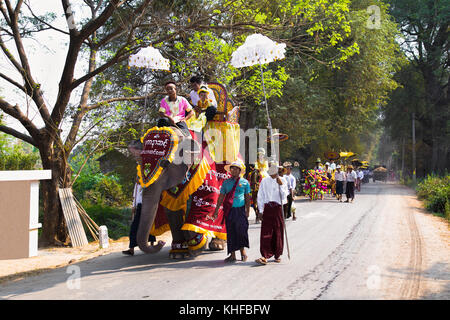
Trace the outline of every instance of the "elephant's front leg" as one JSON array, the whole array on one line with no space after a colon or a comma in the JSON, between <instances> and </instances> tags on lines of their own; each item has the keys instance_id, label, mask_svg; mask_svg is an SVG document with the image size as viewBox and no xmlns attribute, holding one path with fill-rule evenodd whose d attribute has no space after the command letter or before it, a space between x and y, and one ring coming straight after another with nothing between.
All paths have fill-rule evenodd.
<instances>
[{"instance_id":1,"label":"elephant's front leg","mask_svg":"<svg viewBox=\"0 0 450 320\"><path fill-rule=\"evenodd\" d=\"M187 242L188 238L186 238L185 231L181 230L184 223L183 216L184 212L182 210L178 211L172 211L167 209L165 210L167 217L172 235L172 246L170 252L170 257L175 258L184 258L189 256L188 244Z\"/></svg>"}]
</instances>

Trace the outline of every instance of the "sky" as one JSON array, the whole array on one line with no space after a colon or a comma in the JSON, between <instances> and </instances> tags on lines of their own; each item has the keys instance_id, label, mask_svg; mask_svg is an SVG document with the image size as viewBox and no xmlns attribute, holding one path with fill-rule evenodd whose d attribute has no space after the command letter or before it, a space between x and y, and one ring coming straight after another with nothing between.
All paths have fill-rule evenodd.
<instances>
[{"instance_id":1,"label":"sky","mask_svg":"<svg viewBox=\"0 0 450 320\"><path fill-rule=\"evenodd\" d=\"M25 39L23 43L30 62L33 77L36 82L41 84L46 102L51 108L54 104L56 100L60 78L63 69L68 47L68 36L53 30L49 30L33 34L33 39ZM18 104L24 113L28 112L29 116L39 128L43 126L42 122L35 106L33 103L28 103L27 109L27 99L25 99L25 94L4 80L0 78L0 94L7 101L12 104ZM63 30L68 31L68 26L64 16L62 5L60 0L26 0L30 5L36 15L44 15L45 13L52 12L56 13L57 18L52 25ZM23 83L21 77L13 66L1 52L0 55L0 70L20 83ZM81 0L77 1L73 1L74 5L73 13L75 17L75 21L79 21L80 17L86 16L89 12L82 9ZM22 125L13 118L9 117L5 120L8 125L21 132L26 132ZM82 75L86 65L81 59L77 64L75 77ZM9 41L7 44L11 51L16 53L13 42ZM71 102L75 102L77 94L72 95ZM23 5L23 12L29 12L27 7Z\"/></svg>"}]
</instances>

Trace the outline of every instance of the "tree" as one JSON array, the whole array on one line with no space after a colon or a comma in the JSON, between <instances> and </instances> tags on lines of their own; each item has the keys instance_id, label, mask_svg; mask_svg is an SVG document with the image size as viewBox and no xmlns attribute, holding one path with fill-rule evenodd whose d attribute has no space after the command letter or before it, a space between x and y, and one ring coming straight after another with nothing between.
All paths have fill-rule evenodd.
<instances>
[{"instance_id":1,"label":"tree","mask_svg":"<svg viewBox=\"0 0 450 320\"><path fill-rule=\"evenodd\" d=\"M443 173L448 164L450 148L448 125L450 119L449 104L450 106L449 83L450 74L449 69L450 63L449 50L450 2L443 0L425 0L421 1L405 0L391 0L391 11L397 22L404 37L402 48L416 70L422 74L423 79L425 103L427 114L424 118L428 122L431 129L429 141L424 140L432 150L430 172L438 172Z\"/></svg>"},{"instance_id":2,"label":"tree","mask_svg":"<svg viewBox=\"0 0 450 320\"><path fill-rule=\"evenodd\" d=\"M109 108L113 102L145 100L145 96L122 95L106 98L90 96L94 79L113 66L125 61L131 53L142 47L164 42L202 24L205 19L212 19L215 6L213 1L206 16L197 16L189 22L171 23L167 17L160 17L155 8L168 2L162 1L141 0L129 1L112 0L108 2L100 0L84 0L83 4L90 10L91 16L80 21L75 21L70 0L61 0L61 9L67 20L67 28L63 30L52 25L55 14L40 16L35 15L31 4L27 1L0 0L0 9L2 18L0 22L0 47L6 60L16 68L18 77L0 72L0 78L12 85L26 95L39 111L39 116L45 125L41 128L37 127L36 119L30 118L22 106L11 103L0 97L0 110L19 121L26 131L26 134L5 125L0 125L1 131L29 143L39 149L43 167L52 171L52 179L41 183L44 208L42 243L51 244L66 241L67 234L59 201L58 192L59 186L67 187L71 185L71 171L67 161L71 152L84 136L80 131L83 120L100 110ZM49 106L40 85L34 78L29 60L29 54L23 43L23 39L50 29L57 31L65 35L68 43L67 56L60 78L58 95L54 106ZM87 73L79 77L75 77L75 66L87 55ZM62 137L62 125L64 116L71 113L70 126L66 137ZM76 106L70 106L69 101L78 87L82 91ZM184 3L184 1L170 1L169 6ZM163 29L170 24L170 33ZM159 28L159 32L155 32L154 28ZM115 46L111 51L113 42Z\"/></svg>"},{"instance_id":3,"label":"tree","mask_svg":"<svg viewBox=\"0 0 450 320\"><path fill-rule=\"evenodd\" d=\"M287 67L287 73L293 75L287 84L285 94L280 98L274 98L270 103L276 107L279 116L275 124L289 135L290 139L281 146L288 158L302 159L304 166L312 165L317 157L329 150L342 151L350 150L358 153L360 157L373 158L375 145L379 136L378 119L381 108L388 100L388 94L398 86L393 76L404 62L399 46L396 42L398 31L388 12L387 7L381 0L376 2L380 9L380 29L372 29L365 27L370 16L366 9L374 2L361 0L352 2L348 12L351 32L344 42L344 46L357 48L358 52L349 56L335 67L316 62L315 68L306 68L295 55L290 58ZM336 55L339 49L332 47L322 51L323 56L328 57Z\"/></svg>"}]
</instances>

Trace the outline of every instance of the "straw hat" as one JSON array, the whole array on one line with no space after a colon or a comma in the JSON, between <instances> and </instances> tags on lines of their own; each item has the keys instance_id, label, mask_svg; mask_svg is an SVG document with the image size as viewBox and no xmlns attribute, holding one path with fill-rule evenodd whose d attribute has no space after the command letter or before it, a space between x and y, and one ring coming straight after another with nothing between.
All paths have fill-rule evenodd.
<instances>
[{"instance_id":1,"label":"straw hat","mask_svg":"<svg viewBox=\"0 0 450 320\"><path fill-rule=\"evenodd\" d=\"M292 166L291 162L286 161L286 162L283 163L283 165L285 168L292 167Z\"/></svg>"},{"instance_id":2,"label":"straw hat","mask_svg":"<svg viewBox=\"0 0 450 320\"><path fill-rule=\"evenodd\" d=\"M258 148L257 150L257 154L261 154L265 155L265 153L266 153L264 148Z\"/></svg>"},{"instance_id":3,"label":"straw hat","mask_svg":"<svg viewBox=\"0 0 450 320\"><path fill-rule=\"evenodd\" d=\"M243 171L244 173L246 168L245 166L242 162L242 161L237 160L229 164L224 166L224 168L227 172L231 173L230 168L232 167L236 167L240 168L241 172L242 175Z\"/></svg>"}]
</instances>

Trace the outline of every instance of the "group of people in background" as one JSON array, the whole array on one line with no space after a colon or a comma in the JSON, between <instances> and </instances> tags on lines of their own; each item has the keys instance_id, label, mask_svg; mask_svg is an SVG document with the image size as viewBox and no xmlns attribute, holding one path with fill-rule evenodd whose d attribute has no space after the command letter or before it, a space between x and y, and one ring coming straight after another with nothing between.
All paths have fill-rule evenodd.
<instances>
[{"instance_id":1,"label":"group of people in background","mask_svg":"<svg viewBox=\"0 0 450 320\"><path fill-rule=\"evenodd\" d=\"M345 202L353 202L355 197L355 190L361 191L361 185L364 178L364 172L358 168L355 172L353 165L346 165L336 164L331 159L331 163L327 162L322 167L320 158L318 158L314 169L307 171L307 176L305 180L307 186L306 191L310 197L311 200L315 200L314 194L320 193L320 199L323 199L323 194L328 194L336 198L339 202L343 202L343 195L345 192L346 198Z\"/></svg>"}]
</instances>

